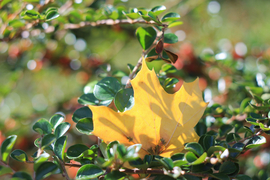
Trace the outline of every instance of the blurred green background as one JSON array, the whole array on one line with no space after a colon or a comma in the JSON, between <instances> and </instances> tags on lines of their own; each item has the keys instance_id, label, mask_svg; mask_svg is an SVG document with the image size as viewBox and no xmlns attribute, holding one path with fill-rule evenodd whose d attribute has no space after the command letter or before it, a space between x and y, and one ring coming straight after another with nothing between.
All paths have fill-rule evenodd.
<instances>
[{"instance_id":1,"label":"blurred green background","mask_svg":"<svg viewBox=\"0 0 270 180\"><path fill-rule=\"evenodd\" d=\"M22 150L32 148L33 131L29 129L33 123L41 117L48 118L57 112L65 114L68 122L72 123L72 113L81 106L77 102L77 98L92 87L89 83L95 80L99 80L103 73L109 70L120 70L129 75L127 64L135 65L140 57L142 50L135 36L135 30L140 25L118 25L114 26L87 27L73 30L61 30L54 33L45 33L39 29L30 32L22 31L22 38L9 42L0 42L0 115L1 141L7 136L13 134L20 134L26 137L20 138ZM157 5L165 5L168 12L176 12L180 14L183 25L172 28L167 32L173 32L178 36L179 42L167 47L179 55L177 68L183 71L182 79L189 80L191 76L201 76L203 80L200 87L204 90L204 96L206 100L236 107L240 105L240 101L248 95L237 95L234 85L234 78L262 87L270 84L268 73L268 69L270 53L269 35L270 23L270 1L260 0L237 0L217 1L199 0L193 1L189 0L146 0L142 1L132 0L124 0L119 4L129 8L140 7L151 8ZM269 150L265 150L260 163L265 162L261 167L254 161L252 165L248 167L246 173L253 174L257 172L258 168L266 169L270 159ZM225 68L214 63L203 63L204 57L209 54L217 60L228 60L229 64L224 63ZM108 5L113 2L100 0L92 3L76 0L78 7L87 3L96 8L100 6ZM152 64L158 71L163 63L159 61ZM88 142L88 137L79 135L79 141ZM45 31L49 26L48 22L40 25ZM69 133L76 135L76 131L74 127ZM200 70L193 69L200 64ZM26 8L32 8L31 4L27 4ZM237 74L233 74L235 69L239 70ZM261 154L257 159L261 158Z\"/></svg>"}]
</instances>

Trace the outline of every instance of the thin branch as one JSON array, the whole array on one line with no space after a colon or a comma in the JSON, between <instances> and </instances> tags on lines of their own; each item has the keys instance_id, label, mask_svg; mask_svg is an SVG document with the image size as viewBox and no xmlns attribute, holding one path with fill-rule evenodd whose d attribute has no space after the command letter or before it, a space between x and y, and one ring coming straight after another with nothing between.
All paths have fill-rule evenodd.
<instances>
[{"instance_id":1,"label":"thin branch","mask_svg":"<svg viewBox=\"0 0 270 180\"><path fill-rule=\"evenodd\" d=\"M59 160L60 164L63 172L62 171L62 176L68 180L71 180L70 177L69 177L65 167L65 163L60 159Z\"/></svg>"},{"instance_id":2,"label":"thin branch","mask_svg":"<svg viewBox=\"0 0 270 180\"><path fill-rule=\"evenodd\" d=\"M64 29L76 29L89 26L95 26L106 25L110 25L127 24L143 24L160 25L153 21L137 20L125 19L119 20L108 19L104 20L99 20L95 22L82 22L78 24L66 24L64 25ZM164 25L161 26L165 26L165 23Z\"/></svg>"}]
</instances>

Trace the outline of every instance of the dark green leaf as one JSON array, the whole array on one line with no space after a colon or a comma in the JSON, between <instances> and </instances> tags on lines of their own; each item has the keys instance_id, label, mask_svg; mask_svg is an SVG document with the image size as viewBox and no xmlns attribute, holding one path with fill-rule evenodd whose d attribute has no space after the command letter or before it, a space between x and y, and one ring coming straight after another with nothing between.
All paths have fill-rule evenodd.
<instances>
[{"instance_id":1,"label":"dark green leaf","mask_svg":"<svg viewBox=\"0 0 270 180\"><path fill-rule=\"evenodd\" d=\"M18 149L17 149L13 151L10 155L12 158L18 161L23 162L28 161L28 157L26 153L22 150Z\"/></svg>"},{"instance_id":2,"label":"dark green leaf","mask_svg":"<svg viewBox=\"0 0 270 180\"><path fill-rule=\"evenodd\" d=\"M236 142L240 140L241 138L238 134L234 133L229 133L228 135L227 133L226 140L228 143L235 141L236 141Z\"/></svg>"},{"instance_id":3,"label":"dark green leaf","mask_svg":"<svg viewBox=\"0 0 270 180\"><path fill-rule=\"evenodd\" d=\"M56 136L53 134L48 134L46 135L42 138L41 147L44 148L49 145L50 145L56 140Z\"/></svg>"},{"instance_id":4,"label":"dark green leaf","mask_svg":"<svg viewBox=\"0 0 270 180\"><path fill-rule=\"evenodd\" d=\"M203 146L206 152L211 146L214 146L215 142L215 138L213 136L207 135L203 138Z\"/></svg>"},{"instance_id":5,"label":"dark green leaf","mask_svg":"<svg viewBox=\"0 0 270 180\"><path fill-rule=\"evenodd\" d=\"M96 98L102 100L110 100L114 99L115 96L117 92L121 89L121 85L117 79L112 77L106 77L100 81L95 85L93 93Z\"/></svg>"},{"instance_id":6,"label":"dark green leaf","mask_svg":"<svg viewBox=\"0 0 270 180\"><path fill-rule=\"evenodd\" d=\"M64 160L65 149L67 140L67 136L61 136L61 137L57 139L54 145L54 152L57 157L61 160Z\"/></svg>"},{"instance_id":7,"label":"dark green leaf","mask_svg":"<svg viewBox=\"0 0 270 180\"><path fill-rule=\"evenodd\" d=\"M210 147L207 151L207 155L210 157L214 152L217 152L222 151L222 152L226 150L226 148L221 146L214 146Z\"/></svg>"},{"instance_id":8,"label":"dark green leaf","mask_svg":"<svg viewBox=\"0 0 270 180\"><path fill-rule=\"evenodd\" d=\"M178 37L173 33L166 33L168 34L164 34L164 43L168 43L171 44L179 42L178 41Z\"/></svg>"},{"instance_id":9,"label":"dark green leaf","mask_svg":"<svg viewBox=\"0 0 270 180\"><path fill-rule=\"evenodd\" d=\"M251 180L253 179L248 176L243 174L238 174L235 178L235 179L240 180Z\"/></svg>"},{"instance_id":10,"label":"dark green leaf","mask_svg":"<svg viewBox=\"0 0 270 180\"><path fill-rule=\"evenodd\" d=\"M88 135L90 135L93 130L93 123L92 118L82 118L84 119L80 119L76 125L76 129L81 133Z\"/></svg>"},{"instance_id":11,"label":"dark green leaf","mask_svg":"<svg viewBox=\"0 0 270 180\"><path fill-rule=\"evenodd\" d=\"M32 180L32 178L28 173L24 172L17 172L13 174L12 179L13 180L15 178L17 180Z\"/></svg>"},{"instance_id":12,"label":"dark green leaf","mask_svg":"<svg viewBox=\"0 0 270 180\"><path fill-rule=\"evenodd\" d=\"M99 167L93 164L88 164L83 166L78 170L78 171L76 175L76 179L81 180L85 179L86 180L95 178L103 174L103 170Z\"/></svg>"},{"instance_id":13,"label":"dark green leaf","mask_svg":"<svg viewBox=\"0 0 270 180\"><path fill-rule=\"evenodd\" d=\"M111 172L107 174L106 174L104 179L107 180L117 180L122 179L127 175L125 173L117 171L118 170L116 170Z\"/></svg>"},{"instance_id":14,"label":"dark green leaf","mask_svg":"<svg viewBox=\"0 0 270 180\"><path fill-rule=\"evenodd\" d=\"M226 174L230 174L234 173L237 169L237 168L234 163L230 161L227 161L223 163L220 167L219 172L222 173Z\"/></svg>"},{"instance_id":15,"label":"dark green leaf","mask_svg":"<svg viewBox=\"0 0 270 180\"><path fill-rule=\"evenodd\" d=\"M45 21L50 21L54 19L55 19L61 15L57 12L59 11L49 11L46 15L45 19L47 20Z\"/></svg>"},{"instance_id":16,"label":"dark green leaf","mask_svg":"<svg viewBox=\"0 0 270 180\"><path fill-rule=\"evenodd\" d=\"M174 21L180 18L180 15L176 13L171 12L166 14L162 17L161 21L164 22L169 22Z\"/></svg>"},{"instance_id":17,"label":"dark green leaf","mask_svg":"<svg viewBox=\"0 0 270 180\"><path fill-rule=\"evenodd\" d=\"M34 10L27 10L23 12L22 11L21 15L23 19L35 19L33 20L38 19L40 18L40 13Z\"/></svg>"},{"instance_id":18,"label":"dark green leaf","mask_svg":"<svg viewBox=\"0 0 270 180\"><path fill-rule=\"evenodd\" d=\"M256 119L252 118L246 118L246 121L251 124L257 126L255 125L259 125L259 124Z\"/></svg>"},{"instance_id":19,"label":"dark green leaf","mask_svg":"<svg viewBox=\"0 0 270 180\"><path fill-rule=\"evenodd\" d=\"M106 148L106 152L109 159L110 158L114 157L114 156L116 152L116 148L114 148L118 146L114 146L119 144L119 142L117 141L113 141L109 143Z\"/></svg>"},{"instance_id":20,"label":"dark green leaf","mask_svg":"<svg viewBox=\"0 0 270 180\"><path fill-rule=\"evenodd\" d=\"M127 88L129 89L123 89L119 90L115 96L115 97L114 101L115 105L120 112L123 112L132 108L134 104L134 95L133 95L134 93L132 88Z\"/></svg>"},{"instance_id":21,"label":"dark green leaf","mask_svg":"<svg viewBox=\"0 0 270 180\"><path fill-rule=\"evenodd\" d=\"M249 144L245 147L248 149L260 146L261 145L266 143L266 140L264 136L255 136L253 137L252 137L248 143Z\"/></svg>"},{"instance_id":22,"label":"dark green leaf","mask_svg":"<svg viewBox=\"0 0 270 180\"><path fill-rule=\"evenodd\" d=\"M147 49L152 45L156 38L156 32L152 27L148 27L144 28L142 27L138 27L140 28L137 28L136 32L136 36L143 49L145 50Z\"/></svg>"},{"instance_id":23,"label":"dark green leaf","mask_svg":"<svg viewBox=\"0 0 270 180\"><path fill-rule=\"evenodd\" d=\"M95 97L93 93L86 93L88 94L83 94L82 96L78 98L78 102L83 105L98 105L100 101L101 100L99 100Z\"/></svg>"},{"instance_id":24,"label":"dark green leaf","mask_svg":"<svg viewBox=\"0 0 270 180\"><path fill-rule=\"evenodd\" d=\"M221 126L219 130L220 137L224 136L225 135L233 129L233 126L228 124L225 124Z\"/></svg>"},{"instance_id":25,"label":"dark green leaf","mask_svg":"<svg viewBox=\"0 0 270 180\"><path fill-rule=\"evenodd\" d=\"M195 129L196 133L200 136L204 135L207 131L207 127L206 127L205 123L200 122L199 121L195 127Z\"/></svg>"},{"instance_id":26,"label":"dark green leaf","mask_svg":"<svg viewBox=\"0 0 270 180\"><path fill-rule=\"evenodd\" d=\"M16 135L12 135L8 137L2 142L1 147L1 158L4 163L6 163L8 161L8 157L16 141L17 137Z\"/></svg>"},{"instance_id":27,"label":"dark green leaf","mask_svg":"<svg viewBox=\"0 0 270 180\"><path fill-rule=\"evenodd\" d=\"M57 139L58 138L62 136L67 132L71 125L69 124L71 123L65 122L60 124L56 127L56 128L54 133Z\"/></svg>"},{"instance_id":28,"label":"dark green leaf","mask_svg":"<svg viewBox=\"0 0 270 180\"><path fill-rule=\"evenodd\" d=\"M204 152L203 148L202 147L199 143L193 142L191 143L186 144L184 149L185 149L192 152L198 156L201 156Z\"/></svg>"},{"instance_id":29,"label":"dark green leaf","mask_svg":"<svg viewBox=\"0 0 270 180\"><path fill-rule=\"evenodd\" d=\"M176 78L166 78L164 82L164 86L163 84L164 88L169 89L175 87L175 83L176 84L180 81Z\"/></svg>"},{"instance_id":30,"label":"dark green leaf","mask_svg":"<svg viewBox=\"0 0 270 180\"><path fill-rule=\"evenodd\" d=\"M162 5L163 6L156 6L150 10L157 16L166 10L166 7Z\"/></svg>"},{"instance_id":31,"label":"dark green leaf","mask_svg":"<svg viewBox=\"0 0 270 180\"><path fill-rule=\"evenodd\" d=\"M36 160L35 158L34 165L34 170L37 171L37 170L41 164L42 164L48 160L50 156L48 153L42 153Z\"/></svg>"},{"instance_id":32,"label":"dark green leaf","mask_svg":"<svg viewBox=\"0 0 270 180\"><path fill-rule=\"evenodd\" d=\"M149 11L148 14L149 17L158 24L161 25L162 24L159 20L155 13L151 11Z\"/></svg>"},{"instance_id":33,"label":"dark green leaf","mask_svg":"<svg viewBox=\"0 0 270 180\"><path fill-rule=\"evenodd\" d=\"M251 112L250 115L252 118L259 120L263 120L267 119L267 117L263 117L259 114Z\"/></svg>"},{"instance_id":34,"label":"dark green leaf","mask_svg":"<svg viewBox=\"0 0 270 180\"><path fill-rule=\"evenodd\" d=\"M38 168L36 172L36 180L40 180L51 175L52 174L58 169L58 166L55 164L51 162L45 162L41 164Z\"/></svg>"},{"instance_id":35,"label":"dark green leaf","mask_svg":"<svg viewBox=\"0 0 270 180\"><path fill-rule=\"evenodd\" d=\"M172 159L168 158L161 158L163 159L159 159L159 160L167 170L173 170L174 165Z\"/></svg>"},{"instance_id":36,"label":"dark green leaf","mask_svg":"<svg viewBox=\"0 0 270 180\"><path fill-rule=\"evenodd\" d=\"M219 180L230 180L229 176L225 175L227 174L221 173L213 173L215 174L211 174L210 176L215 178Z\"/></svg>"},{"instance_id":37,"label":"dark green leaf","mask_svg":"<svg viewBox=\"0 0 270 180\"><path fill-rule=\"evenodd\" d=\"M80 119L87 118L92 118L92 111L88 108L90 107L85 106L84 107L77 109L74 113L72 117L72 120L76 123L78 123Z\"/></svg>"},{"instance_id":38,"label":"dark green leaf","mask_svg":"<svg viewBox=\"0 0 270 180\"><path fill-rule=\"evenodd\" d=\"M191 163L197 160L198 159L195 154L191 152L187 152L185 155L185 159L190 163Z\"/></svg>"},{"instance_id":39,"label":"dark green leaf","mask_svg":"<svg viewBox=\"0 0 270 180\"><path fill-rule=\"evenodd\" d=\"M175 68L176 67L171 64L164 64L163 66L162 64L161 70L167 74L172 74L177 72L177 69Z\"/></svg>"},{"instance_id":40,"label":"dark green leaf","mask_svg":"<svg viewBox=\"0 0 270 180\"><path fill-rule=\"evenodd\" d=\"M53 127L54 130L63 120L64 122L65 117L63 115L59 114L56 114L52 116L49 121L50 123Z\"/></svg>"},{"instance_id":41,"label":"dark green leaf","mask_svg":"<svg viewBox=\"0 0 270 180\"><path fill-rule=\"evenodd\" d=\"M71 146L70 146L67 151L67 157L71 159L75 159L80 157L84 154L82 153L90 148L85 145L81 144L76 144Z\"/></svg>"},{"instance_id":42,"label":"dark green leaf","mask_svg":"<svg viewBox=\"0 0 270 180\"><path fill-rule=\"evenodd\" d=\"M46 134L50 134L52 131L52 125L45 119L39 119L33 126L33 130L40 134L41 135Z\"/></svg>"}]
</instances>

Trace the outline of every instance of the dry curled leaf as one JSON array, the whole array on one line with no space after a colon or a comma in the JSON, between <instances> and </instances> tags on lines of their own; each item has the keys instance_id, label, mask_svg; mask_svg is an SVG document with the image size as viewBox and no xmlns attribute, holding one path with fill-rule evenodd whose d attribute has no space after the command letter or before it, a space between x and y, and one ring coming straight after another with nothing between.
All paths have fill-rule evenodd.
<instances>
[{"instance_id":1,"label":"dry curled leaf","mask_svg":"<svg viewBox=\"0 0 270 180\"><path fill-rule=\"evenodd\" d=\"M147 154L153 154L168 157L175 153L183 150L185 143L198 141L199 137L194 130L194 127L202 116L207 105L208 104L203 101L201 92L198 85L198 79L191 83L184 83L180 90L173 94L168 94L162 87L153 69L151 72L144 61L143 62L142 69L131 82L134 92L135 104L133 108L122 113L121 112L117 112L105 106L89 106L93 114L94 130L92 133L102 139L107 143L116 140L126 145L138 144L142 144L142 148L139 153L141 158L142 157Z\"/></svg>"}]
</instances>

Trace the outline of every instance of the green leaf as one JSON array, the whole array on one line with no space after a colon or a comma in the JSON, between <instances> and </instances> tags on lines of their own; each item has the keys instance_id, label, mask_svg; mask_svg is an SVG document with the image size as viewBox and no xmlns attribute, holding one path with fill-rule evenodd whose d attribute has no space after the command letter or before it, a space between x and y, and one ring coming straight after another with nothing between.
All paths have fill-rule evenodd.
<instances>
[{"instance_id":1,"label":"green leaf","mask_svg":"<svg viewBox=\"0 0 270 180\"><path fill-rule=\"evenodd\" d=\"M168 158L164 157L166 158L159 159L159 160L167 170L173 170L174 165L172 159Z\"/></svg>"},{"instance_id":2,"label":"green leaf","mask_svg":"<svg viewBox=\"0 0 270 180\"><path fill-rule=\"evenodd\" d=\"M62 136L67 132L71 125L69 124L71 123L65 122L60 124L56 127L56 128L54 133L57 139L58 138Z\"/></svg>"},{"instance_id":3,"label":"green leaf","mask_svg":"<svg viewBox=\"0 0 270 180\"><path fill-rule=\"evenodd\" d=\"M28 157L26 153L22 150L18 149L17 149L13 151L10 155L12 158L18 161L23 162L28 161Z\"/></svg>"},{"instance_id":4,"label":"green leaf","mask_svg":"<svg viewBox=\"0 0 270 180\"><path fill-rule=\"evenodd\" d=\"M8 25L14 28L19 28L24 26L26 24L21 20L16 19L9 21Z\"/></svg>"},{"instance_id":5,"label":"green leaf","mask_svg":"<svg viewBox=\"0 0 270 180\"><path fill-rule=\"evenodd\" d=\"M77 109L74 113L72 117L72 120L76 123L78 123L80 119L87 118L92 118L92 111L88 108L90 107L85 106L84 107Z\"/></svg>"},{"instance_id":6,"label":"green leaf","mask_svg":"<svg viewBox=\"0 0 270 180\"><path fill-rule=\"evenodd\" d=\"M38 171L37 170L41 164L42 164L48 160L50 156L48 153L45 153L41 154L36 160L35 158L34 165L34 171Z\"/></svg>"},{"instance_id":7,"label":"green leaf","mask_svg":"<svg viewBox=\"0 0 270 180\"><path fill-rule=\"evenodd\" d=\"M219 129L219 133L220 137L224 136L225 135L233 129L233 126L228 124L226 124L222 125Z\"/></svg>"},{"instance_id":8,"label":"green leaf","mask_svg":"<svg viewBox=\"0 0 270 180\"><path fill-rule=\"evenodd\" d=\"M238 174L235 178L235 179L240 180L251 180L253 179L248 176L243 174Z\"/></svg>"},{"instance_id":9,"label":"green leaf","mask_svg":"<svg viewBox=\"0 0 270 180\"><path fill-rule=\"evenodd\" d=\"M174 22L170 22L168 26L168 28L170 28L178 26L183 24L183 22L181 21L172 21Z\"/></svg>"},{"instance_id":10,"label":"green leaf","mask_svg":"<svg viewBox=\"0 0 270 180\"><path fill-rule=\"evenodd\" d=\"M218 152L221 151L222 152L226 150L226 148L221 146L214 146L210 147L207 151L207 155L210 157L214 152Z\"/></svg>"},{"instance_id":11,"label":"green leaf","mask_svg":"<svg viewBox=\"0 0 270 180\"><path fill-rule=\"evenodd\" d=\"M241 102L240 107L240 113L243 113L245 109L249 104L249 103L251 100L251 98L246 98Z\"/></svg>"},{"instance_id":12,"label":"green leaf","mask_svg":"<svg viewBox=\"0 0 270 180\"><path fill-rule=\"evenodd\" d=\"M0 165L0 176L7 174L13 173L12 169L9 167L7 167Z\"/></svg>"},{"instance_id":13,"label":"green leaf","mask_svg":"<svg viewBox=\"0 0 270 180\"><path fill-rule=\"evenodd\" d=\"M253 137L252 137L248 143L249 144L245 147L248 149L253 148L260 146L261 146L261 145L266 143L266 140L264 136L255 136Z\"/></svg>"},{"instance_id":14,"label":"green leaf","mask_svg":"<svg viewBox=\"0 0 270 180\"><path fill-rule=\"evenodd\" d=\"M117 155L118 158L123 160L125 157L127 153L126 147L122 144L118 144L116 150L118 157Z\"/></svg>"},{"instance_id":15,"label":"green leaf","mask_svg":"<svg viewBox=\"0 0 270 180\"><path fill-rule=\"evenodd\" d=\"M256 119L252 118L246 118L246 121L251 124L256 126L260 125L259 124Z\"/></svg>"},{"instance_id":16,"label":"green leaf","mask_svg":"<svg viewBox=\"0 0 270 180\"><path fill-rule=\"evenodd\" d=\"M80 157L84 154L82 153L90 148L83 144L76 144L71 146L70 146L67 151L66 153L68 158L71 159L75 159Z\"/></svg>"},{"instance_id":17,"label":"green leaf","mask_svg":"<svg viewBox=\"0 0 270 180\"><path fill-rule=\"evenodd\" d=\"M192 152L198 156L201 156L204 152L204 151L202 147L199 143L194 142L186 144L184 149Z\"/></svg>"},{"instance_id":18,"label":"green leaf","mask_svg":"<svg viewBox=\"0 0 270 180\"><path fill-rule=\"evenodd\" d=\"M36 172L36 180L40 180L51 175L52 174L58 169L58 166L55 164L51 162L45 162L41 164L38 168Z\"/></svg>"},{"instance_id":19,"label":"green leaf","mask_svg":"<svg viewBox=\"0 0 270 180\"><path fill-rule=\"evenodd\" d=\"M45 147L50 145L56 140L56 136L53 134L49 134L45 135L42 139L41 146L44 150Z\"/></svg>"},{"instance_id":20,"label":"green leaf","mask_svg":"<svg viewBox=\"0 0 270 180\"><path fill-rule=\"evenodd\" d=\"M236 142L240 140L241 138L238 134L234 133L231 133L227 134L226 138L226 142L230 143L231 142L236 141Z\"/></svg>"},{"instance_id":21,"label":"green leaf","mask_svg":"<svg viewBox=\"0 0 270 180\"><path fill-rule=\"evenodd\" d=\"M17 137L17 135L13 135L9 136L2 142L1 147L1 158L4 163L7 163L8 159L8 157L16 141Z\"/></svg>"},{"instance_id":22,"label":"green leaf","mask_svg":"<svg viewBox=\"0 0 270 180\"><path fill-rule=\"evenodd\" d=\"M23 19L30 20L32 19L35 20L40 18L40 13L34 10L27 10L23 12L22 11L21 15Z\"/></svg>"},{"instance_id":23,"label":"green leaf","mask_svg":"<svg viewBox=\"0 0 270 180\"><path fill-rule=\"evenodd\" d=\"M64 122L65 117L63 115L59 114L56 114L52 116L49 121L50 123L53 127L54 130L63 120Z\"/></svg>"},{"instance_id":24,"label":"green leaf","mask_svg":"<svg viewBox=\"0 0 270 180\"><path fill-rule=\"evenodd\" d=\"M166 33L168 34L164 34L164 43L168 43L171 44L179 42L178 41L178 37L173 33Z\"/></svg>"},{"instance_id":25,"label":"green leaf","mask_svg":"<svg viewBox=\"0 0 270 180\"><path fill-rule=\"evenodd\" d=\"M52 131L52 125L45 119L39 119L33 126L33 130L40 134L41 135L46 134L50 134Z\"/></svg>"},{"instance_id":26,"label":"green leaf","mask_svg":"<svg viewBox=\"0 0 270 180\"><path fill-rule=\"evenodd\" d=\"M150 10L153 12L156 16L157 16L166 10L166 7L163 5L159 6L156 6Z\"/></svg>"},{"instance_id":27,"label":"green leaf","mask_svg":"<svg viewBox=\"0 0 270 180\"><path fill-rule=\"evenodd\" d=\"M90 135L93 130L93 123L92 118L82 118L84 119L80 119L76 125L76 129L81 133L83 134Z\"/></svg>"},{"instance_id":28,"label":"green leaf","mask_svg":"<svg viewBox=\"0 0 270 180\"><path fill-rule=\"evenodd\" d=\"M25 172L19 172L21 171L14 173L11 180L15 179L18 180L32 180L32 178L29 174Z\"/></svg>"},{"instance_id":29,"label":"green leaf","mask_svg":"<svg viewBox=\"0 0 270 180\"><path fill-rule=\"evenodd\" d=\"M196 165L204 163L205 160L207 156L207 154L205 151L199 158L191 163L191 165Z\"/></svg>"},{"instance_id":30,"label":"green leaf","mask_svg":"<svg viewBox=\"0 0 270 180\"><path fill-rule=\"evenodd\" d=\"M137 28L136 32L136 36L143 49L145 50L147 49L152 45L156 38L156 32L152 27L148 27L144 28L142 27L138 27L140 28Z\"/></svg>"},{"instance_id":31,"label":"green leaf","mask_svg":"<svg viewBox=\"0 0 270 180\"><path fill-rule=\"evenodd\" d=\"M114 98L117 93L121 88L121 85L117 79L112 77L106 77L100 81L95 85L94 90L93 92L96 98L100 100L110 100L114 99Z\"/></svg>"},{"instance_id":32,"label":"green leaf","mask_svg":"<svg viewBox=\"0 0 270 180\"><path fill-rule=\"evenodd\" d=\"M149 11L148 14L149 17L158 24L161 25L162 24L159 20L155 13L151 11Z\"/></svg>"},{"instance_id":33,"label":"green leaf","mask_svg":"<svg viewBox=\"0 0 270 180\"><path fill-rule=\"evenodd\" d=\"M110 158L114 157L114 156L116 152L115 145L118 145L120 143L117 141L113 141L109 143L106 148L106 153L108 158L110 159Z\"/></svg>"},{"instance_id":34,"label":"green leaf","mask_svg":"<svg viewBox=\"0 0 270 180\"><path fill-rule=\"evenodd\" d=\"M0 2L0 8L1 8L11 1L13 0L4 0Z\"/></svg>"},{"instance_id":35,"label":"green leaf","mask_svg":"<svg viewBox=\"0 0 270 180\"><path fill-rule=\"evenodd\" d=\"M129 18L133 20L139 18L140 16L140 14L138 13L126 13L125 15Z\"/></svg>"},{"instance_id":36,"label":"green leaf","mask_svg":"<svg viewBox=\"0 0 270 180\"><path fill-rule=\"evenodd\" d=\"M138 157L138 153L142 146L141 144L134 144L130 146L127 148L127 153L125 157L125 159L129 161L130 160L132 160Z\"/></svg>"},{"instance_id":37,"label":"green leaf","mask_svg":"<svg viewBox=\"0 0 270 180\"><path fill-rule=\"evenodd\" d=\"M65 150L67 140L67 136L61 136L61 137L57 139L54 145L54 149L53 149L55 154L60 160L64 160Z\"/></svg>"},{"instance_id":38,"label":"green leaf","mask_svg":"<svg viewBox=\"0 0 270 180\"><path fill-rule=\"evenodd\" d=\"M107 174L106 173L104 180L118 180L122 179L127 175L125 173L117 171L118 170L116 170L111 172Z\"/></svg>"},{"instance_id":39,"label":"green leaf","mask_svg":"<svg viewBox=\"0 0 270 180\"><path fill-rule=\"evenodd\" d=\"M174 166L179 166L179 167L188 163L185 158L185 154L183 153L177 153L171 156L172 161L173 159Z\"/></svg>"},{"instance_id":40,"label":"green leaf","mask_svg":"<svg viewBox=\"0 0 270 180\"><path fill-rule=\"evenodd\" d=\"M101 175L103 174L103 170L99 167L93 164L88 164L83 166L78 170L78 171L76 175L76 179L80 180L84 180L84 179L86 180L96 178Z\"/></svg>"},{"instance_id":41,"label":"green leaf","mask_svg":"<svg viewBox=\"0 0 270 180\"><path fill-rule=\"evenodd\" d=\"M185 159L190 163L191 163L197 160L198 159L194 153L192 152L187 152L185 155Z\"/></svg>"},{"instance_id":42,"label":"green leaf","mask_svg":"<svg viewBox=\"0 0 270 180\"><path fill-rule=\"evenodd\" d=\"M111 100L109 100L101 101L95 97L93 93L86 93L88 94L83 94L82 96L78 98L78 102L83 105L92 105L107 106L113 101Z\"/></svg>"},{"instance_id":43,"label":"green leaf","mask_svg":"<svg viewBox=\"0 0 270 180\"><path fill-rule=\"evenodd\" d=\"M54 19L55 19L61 15L57 12L59 11L48 11L50 12L46 13L45 19L47 20L45 21L50 21Z\"/></svg>"},{"instance_id":44,"label":"green leaf","mask_svg":"<svg viewBox=\"0 0 270 180\"><path fill-rule=\"evenodd\" d=\"M210 147L215 145L215 138L213 136L207 135L203 138L203 146L205 150L206 152Z\"/></svg>"},{"instance_id":45,"label":"green leaf","mask_svg":"<svg viewBox=\"0 0 270 180\"><path fill-rule=\"evenodd\" d=\"M210 176L215 178L219 180L230 180L229 176L225 175L227 174L221 173L213 173L215 174L210 174Z\"/></svg>"},{"instance_id":46,"label":"green leaf","mask_svg":"<svg viewBox=\"0 0 270 180\"><path fill-rule=\"evenodd\" d=\"M259 114L251 112L250 115L252 118L259 120L266 120L267 118L268 117L263 117Z\"/></svg>"},{"instance_id":47,"label":"green leaf","mask_svg":"<svg viewBox=\"0 0 270 180\"><path fill-rule=\"evenodd\" d=\"M174 21L180 18L180 15L176 13L171 12L166 14L162 17L161 21L164 22L169 22Z\"/></svg>"},{"instance_id":48,"label":"green leaf","mask_svg":"<svg viewBox=\"0 0 270 180\"><path fill-rule=\"evenodd\" d=\"M176 67L171 64L164 64L163 66L162 64L161 71L162 71L166 73L167 74L172 74L177 72L178 70L175 68Z\"/></svg>"},{"instance_id":49,"label":"green leaf","mask_svg":"<svg viewBox=\"0 0 270 180\"><path fill-rule=\"evenodd\" d=\"M221 173L227 174L231 174L235 172L237 169L237 168L234 163L230 161L227 161L225 162L220 166L219 171Z\"/></svg>"},{"instance_id":50,"label":"green leaf","mask_svg":"<svg viewBox=\"0 0 270 180\"><path fill-rule=\"evenodd\" d=\"M175 87L175 84L179 82L180 81L176 78L166 78L164 82L164 86L163 84L164 88L169 89Z\"/></svg>"},{"instance_id":51,"label":"green leaf","mask_svg":"<svg viewBox=\"0 0 270 180\"><path fill-rule=\"evenodd\" d=\"M114 101L115 105L120 112L123 112L132 108L134 104L134 95L133 95L134 93L132 88L127 88L129 89L122 89L118 91L115 97Z\"/></svg>"}]
</instances>

